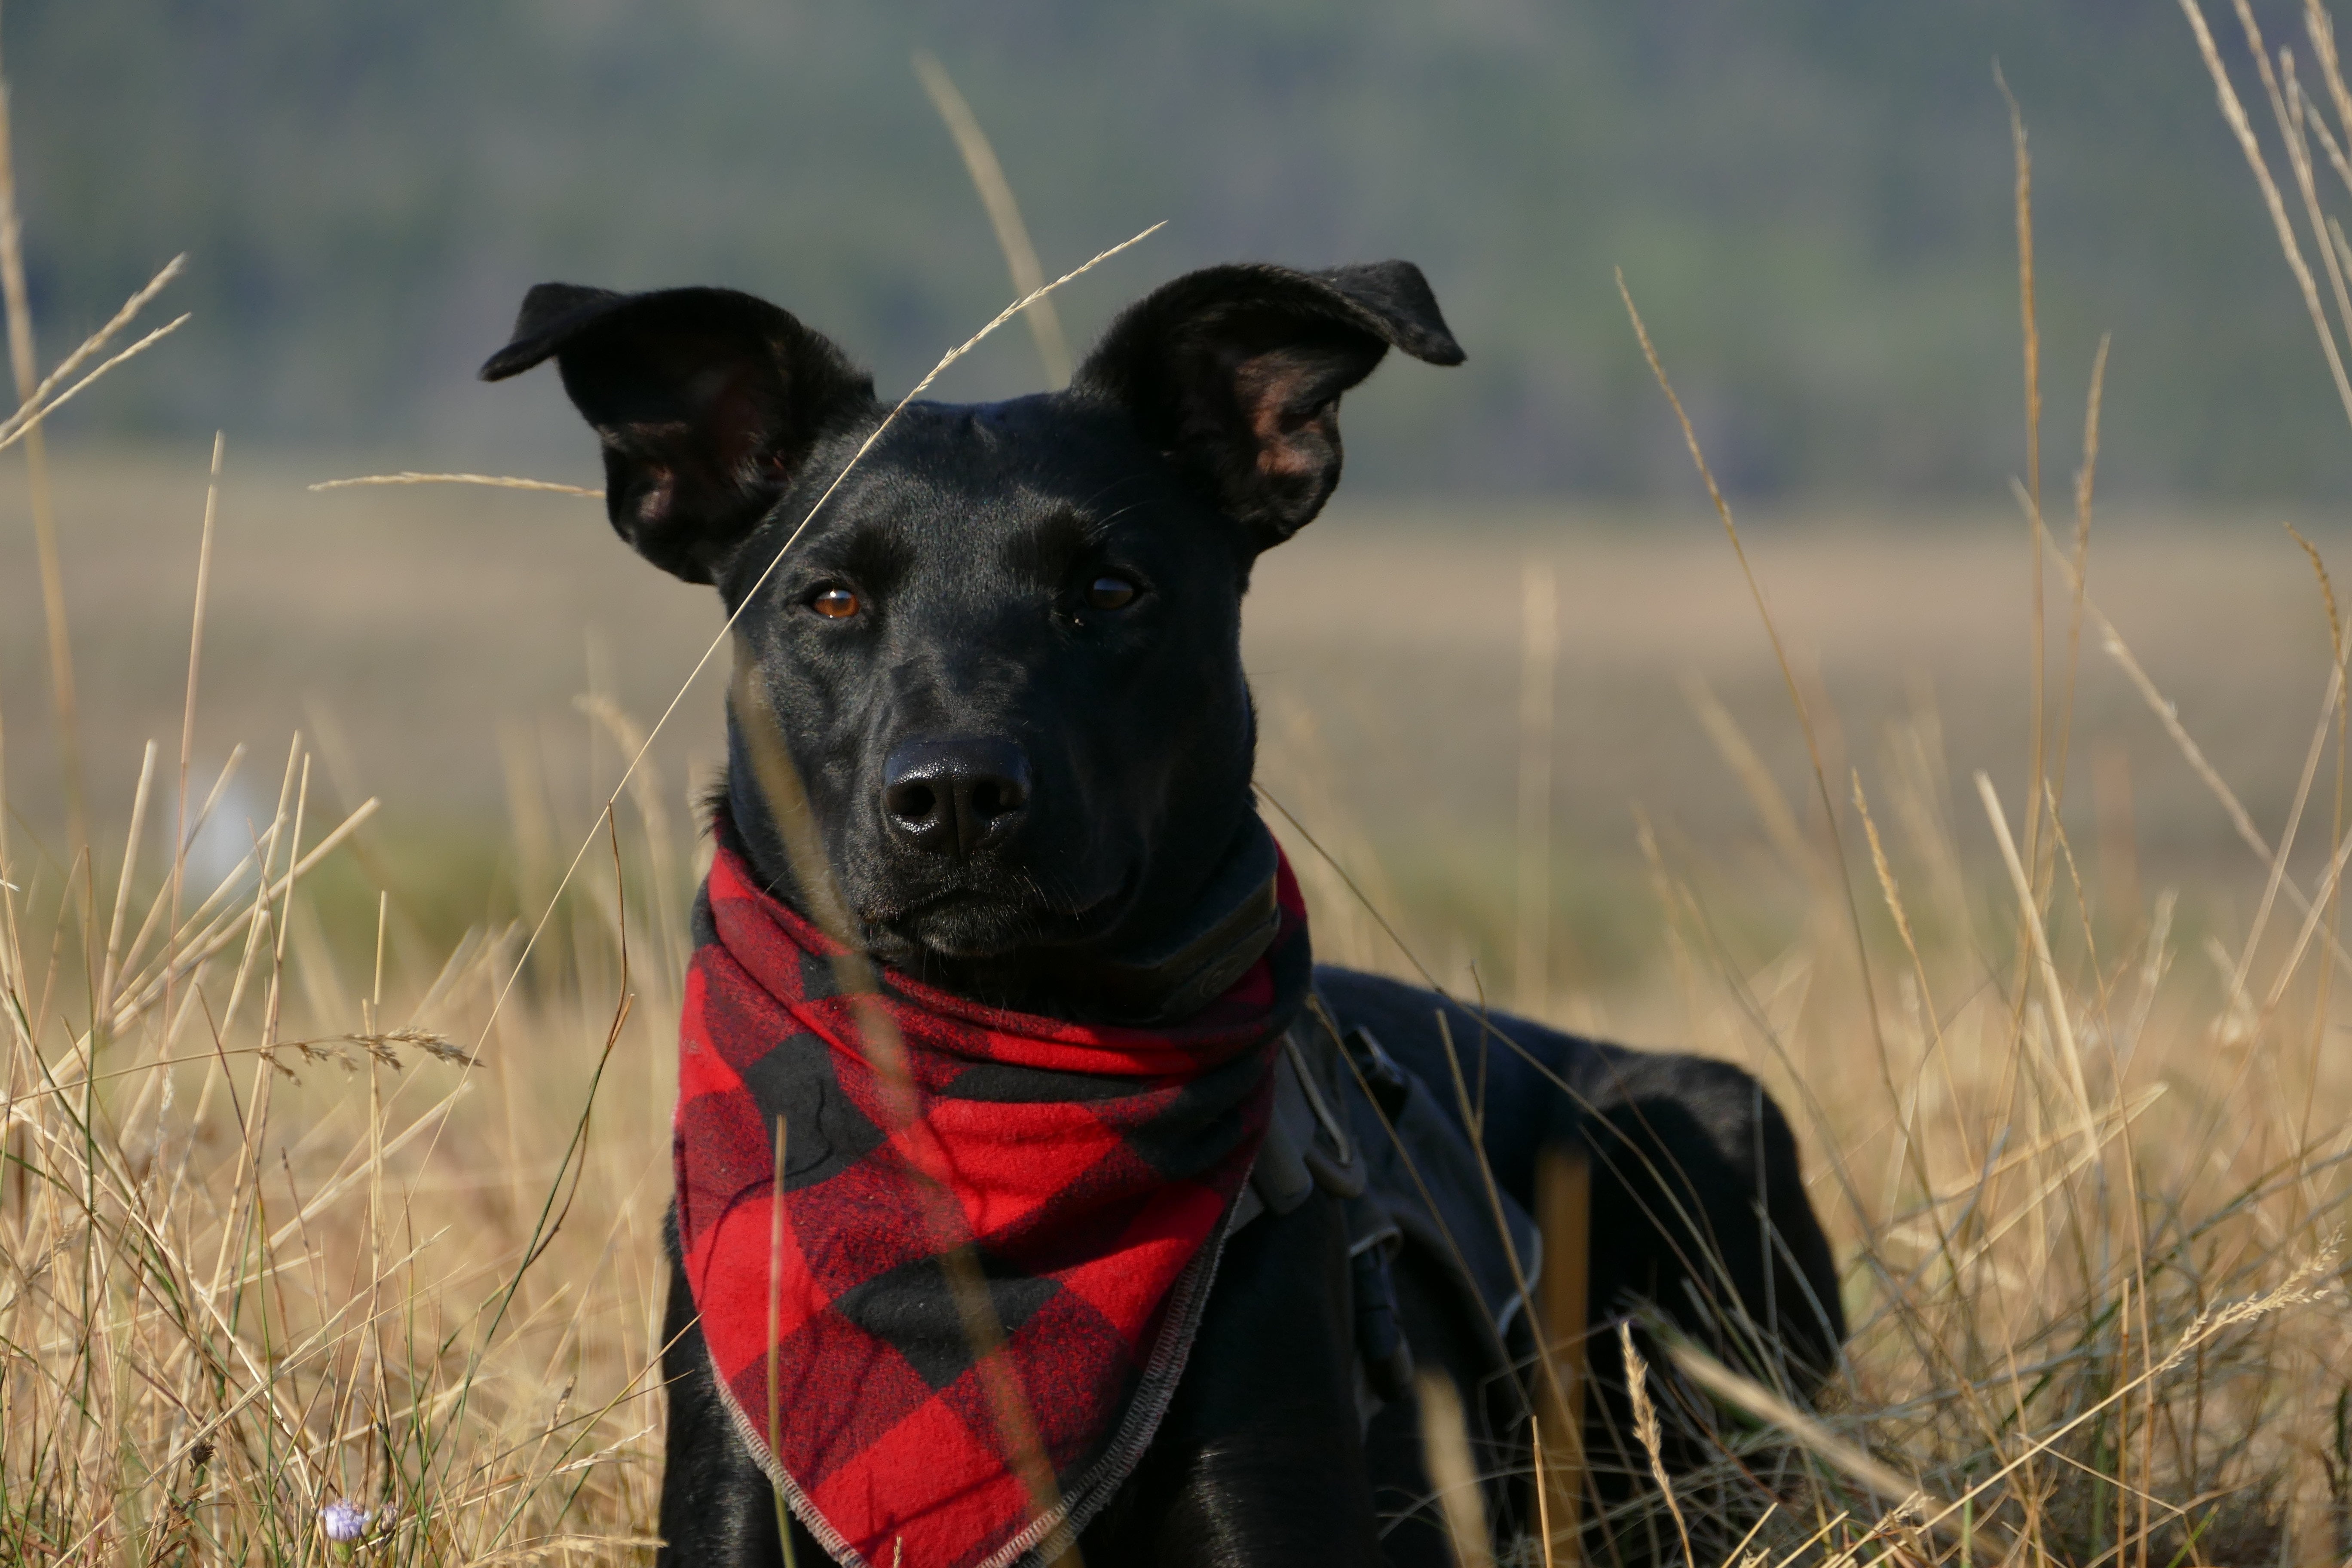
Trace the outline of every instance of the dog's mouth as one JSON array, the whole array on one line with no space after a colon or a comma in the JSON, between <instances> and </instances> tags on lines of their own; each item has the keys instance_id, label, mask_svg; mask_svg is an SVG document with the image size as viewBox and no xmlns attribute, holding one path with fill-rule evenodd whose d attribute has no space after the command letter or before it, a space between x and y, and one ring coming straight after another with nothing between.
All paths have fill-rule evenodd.
<instances>
[{"instance_id":1,"label":"dog's mouth","mask_svg":"<svg viewBox=\"0 0 2352 1568\"><path fill-rule=\"evenodd\" d=\"M1138 868L1132 865L1105 889L1072 889L1033 872L1005 872L979 886L963 879L907 900L870 908L862 914L878 955L927 953L959 962L1000 959L1033 948L1060 950L1087 945L1115 929L1133 900L1139 881Z\"/></svg>"},{"instance_id":2,"label":"dog's mouth","mask_svg":"<svg viewBox=\"0 0 2352 1568\"><path fill-rule=\"evenodd\" d=\"M1188 908L1176 914L1149 902L1140 856L1105 894L1075 898L1014 874L1030 896L1008 900L1001 889L984 893L963 886L941 889L900 910L879 930L869 924L869 946L887 967L1019 1009L1139 1026L1191 1016L1235 982L1269 947L1280 931L1280 851L1254 816L1240 829Z\"/></svg>"}]
</instances>

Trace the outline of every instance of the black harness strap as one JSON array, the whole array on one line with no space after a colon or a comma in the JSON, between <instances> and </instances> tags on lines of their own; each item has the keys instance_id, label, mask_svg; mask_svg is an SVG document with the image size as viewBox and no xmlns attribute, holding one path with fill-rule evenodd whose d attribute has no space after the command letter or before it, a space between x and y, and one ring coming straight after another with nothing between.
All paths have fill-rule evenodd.
<instances>
[{"instance_id":1,"label":"black harness strap","mask_svg":"<svg viewBox=\"0 0 2352 1568\"><path fill-rule=\"evenodd\" d=\"M1526 1305L1516 1281L1540 1272L1541 1239L1534 1221L1507 1194L1501 1194L1502 1226L1476 1150L1424 1083L1393 1059L1367 1028L1349 1028L1333 1016L1319 991L1285 1036L1269 1130L1232 1223L1237 1228L1266 1210L1287 1214L1318 1187L1343 1203L1349 1240L1358 1352L1370 1392L1381 1402L1400 1402L1411 1390L1413 1364L1399 1313L1392 1269L1409 1254L1414 1267L1446 1283L1469 1321L1483 1325L1490 1377L1507 1376L1523 1355L1513 1343L1527 1333Z\"/></svg>"}]
</instances>

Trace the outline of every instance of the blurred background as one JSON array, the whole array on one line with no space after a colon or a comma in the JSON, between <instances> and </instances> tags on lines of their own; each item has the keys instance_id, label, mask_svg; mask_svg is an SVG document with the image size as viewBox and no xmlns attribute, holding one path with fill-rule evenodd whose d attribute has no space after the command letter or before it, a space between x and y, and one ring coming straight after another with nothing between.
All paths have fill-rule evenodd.
<instances>
[{"instance_id":1,"label":"blurred background","mask_svg":"<svg viewBox=\"0 0 2352 1568\"><path fill-rule=\"evenodd\" d=\"M1997 68L2032 135L2050 510L2065 520L2093 351L2111 332L2092 589L2259 821L2275 824L2293 791L2326 677L2327 616L2287 519L2332 549L2352 450L2306 317L2179 12L2158 0L1537 0L799 5L772 0L417 0L397 6L267 0L13 0L0 17L37 330L52 361L176 252L191 260L163 304L194 321L55 421L58 525L94 816L118 820L148 738L176 745L206 455L214 430L228 442L197 760L205 775L241 740L277 755L300 727L345 803L382 794L372 871L436 931L519 903L531 854L567 857L618 773L612 732L578 702L591 693L650 723L717 630L713 605L630 558L589 500L447 489L310 493L310 481L384 468L476 469L596 484L593 444L547 375L490 388L471 378L531 282L736 285L785 303L902 390L1009 297L989 222L908 59L936 54L993 141L1050 276L1160 218L1169 228L1060 296L1080 344L1124 302L1185 268L1244 257L1313 265L1402 255L1423 266L1471 358L1455 372L1392 363L1348 402L1349 481L1326 520L1264 565L1248 626L1272 782L1298 795L1460 958L1506 963L1518 860L1527 571L1549 570L1558 598L1548 880L1561 984L1598 985L1655 954L1640 828L1738 860L1763 813L1741 744L1813 832L1824 816L1778 664L1615 293L1622 267L1742 520L1839 779L1928 725L1947 784L1989 766L2013 789L2026 771L2030 543L2009 487L2025 470L2011 134ZM2239 867L2233 831L2093 634L2084 639L2070 822L2120 886ZM58 846L60 767L24 486L0 468L0 689L11 808L36 843ZM685 698L653 758L665 797L681 805L717 756L718 690ZM984 399L1039 385L1037 356L1016 327L949 374L941 396ZM2051 578L2052 680L2068 658L2064 595ZM266 820L278 763L261 760L241 784ZM2253 6L2278 38L2299 37L2298 5Z\"/></svg>"},{"instance_id":2,"label":"blurred background","mask_svg":"<svg viewBox=\"0 0 2352 1568\"><path fill-rule=\"evenodd\" d=\"M2052 406L2077 409L2096 335L2119 342L2106 424L2113 493L2332 500L2352 470L2307 326L2177 7L2152 0L1953 0L1921 7L1845 0L1469 0L1440 7L1397 0L804 4L785 0L416 0L393 6L294 0L13 0L0 45L14 88L34 293L51 340L76 340L173 254L191 252L189 337L79 418L75 429L316 446L461 466L579 453L582 442L556 401L469 382L530 283L554 277L626 289L723 282L785 303L903 387L1003 301L1003 268L981 208L908 63L917 47L940 58L992 138L1051 276L1158 219L1168 231L1062 300L1079 341L1141 288L1190 267L1247 257L1312 265L1403 255L1426 268L1471 359L1452 377L1396 375L1353 408L1351 489L1453 497L1684 496L1688 465L1647 384L1611 280L1619 266L1657 327L1720 474L1739 496L1986 500L2021 461L2010 143L1997 65L2029 120L2038 161L2042 292ZM1011 333L942 389L959 398L1033 388L1027 345ZM2299 42L2300 5L2255 5L2284 41Z\"/></svg>"}]
</instances>

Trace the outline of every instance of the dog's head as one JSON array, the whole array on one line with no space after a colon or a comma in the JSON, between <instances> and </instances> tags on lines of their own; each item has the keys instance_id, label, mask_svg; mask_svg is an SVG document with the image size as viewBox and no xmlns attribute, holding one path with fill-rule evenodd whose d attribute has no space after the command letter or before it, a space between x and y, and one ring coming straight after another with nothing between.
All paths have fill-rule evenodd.
<instances>
[{"instance_id":1,"label":"dog's head","mask_svg":"<svg viewBox=\"0 0 2352 1568\"><path fill-rule=\"evenodd\" d=\"M1338 402L1394 347L1440 365L1463 359L1418 268L1391 261L1310 274L1262 264L1206 268L1169 283L1120 315L1066 391L976 405L911 403L852 466L889 410L838 348L780 309L733 290L687 289L633 295L549 283L530 291L511 342L482 369L494 381L555 358L567 393L602 439L612 525L642 555L681 578L715 584L735 619L738 681L730 724L730 813L760 876L805 909L774 801L774 752L788 758L845 912L883 962L975 995L1066 1011L1086 964L1160 942L1197 910L1249 817L1255 727L1239 656L1240 604L1255 558L1314 519L1341 472Z\"/></svg>"}]
</instances>

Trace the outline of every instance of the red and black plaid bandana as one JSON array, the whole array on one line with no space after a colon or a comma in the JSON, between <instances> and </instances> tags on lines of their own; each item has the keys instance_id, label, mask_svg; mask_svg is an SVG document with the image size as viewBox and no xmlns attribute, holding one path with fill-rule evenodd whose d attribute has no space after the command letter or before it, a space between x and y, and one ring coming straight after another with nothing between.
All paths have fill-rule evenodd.
<instances>
[{"instance_id":1,"label":"red and black plaid bandana","mask_svg":"<svg viewBox=\"0 0 2352 1568\"><path fill-rule=\"evenodd\" d=\"M1268 953L1201 1015L1171 1028L1098 1027L986 1008L885 973L878 995L845 996L835 975L839 945L756 887L743 860L722 842L696 912L698 948L686 984L675 1142L677 1220L686 1269L717 1376L744 1435L804 1524L840 1563L922 1568L994 1568L1085 1522L1132 1469L1163 1415L1198 1325L1230 1212L1265 1131L1276 1042L1305 999L1310 966L1303 903L1286 862L1276 872L1280 930ZM1004 1338L989 1368L979 1368L945 1259L971 1247ZM1008 1453L1002 1394L1007 1367L1055 1479L1057 1505L1042 1514ZM902 1041L905 1079L886 1079L867 1058L867 1036Z\"/></svg>"}]
</instances>

